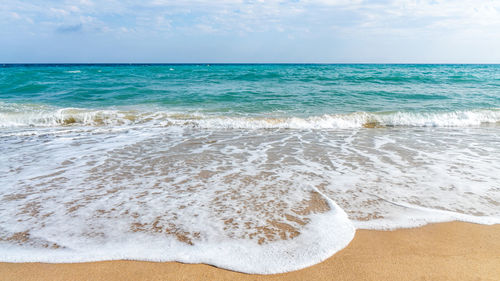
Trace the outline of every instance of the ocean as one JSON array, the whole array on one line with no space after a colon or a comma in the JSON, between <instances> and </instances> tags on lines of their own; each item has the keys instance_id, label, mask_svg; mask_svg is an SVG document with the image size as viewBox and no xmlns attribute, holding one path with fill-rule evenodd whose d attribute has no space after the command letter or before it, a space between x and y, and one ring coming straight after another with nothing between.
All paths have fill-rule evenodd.
<instances>
[{"instance_id":1,"label":"ocean","mask_svg":"<svg viewBox=\"0 0 500 281\"><path fill-rule=\"evenodd\" d=\"M121 259L202 263L248 273L276 273L294 270L318 263L346 246L354 237L356 229L396 229L454 220L484 224L500 224L500 65L356 65L274 64L96 65L0 65L0 262L76 262Z\"/></svg>"}]
</instances>

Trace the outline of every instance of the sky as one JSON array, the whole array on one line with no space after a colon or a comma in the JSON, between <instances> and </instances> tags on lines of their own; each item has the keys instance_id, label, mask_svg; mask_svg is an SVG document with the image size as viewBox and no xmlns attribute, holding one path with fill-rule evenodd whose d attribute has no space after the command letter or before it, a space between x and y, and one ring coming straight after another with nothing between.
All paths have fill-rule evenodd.
<instances>
[{"instance_id":1,"label":"sky","mask_svg":"<svg viewBox=\"0 0 500 281\"><path fill-rule=\"evenodd\" d=\"M0 63L214 63L500 63L500 0L323 0L194 0L190 1L148 0L33 0L29 1L13 0L0 0Z\"/></svg>"}]
</instances>

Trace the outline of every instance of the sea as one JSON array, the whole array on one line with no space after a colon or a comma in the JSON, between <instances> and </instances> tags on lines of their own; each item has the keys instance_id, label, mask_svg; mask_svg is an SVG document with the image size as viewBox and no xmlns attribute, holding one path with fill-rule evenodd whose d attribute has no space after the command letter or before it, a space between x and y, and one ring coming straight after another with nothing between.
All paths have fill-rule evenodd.
<instances>
[{"instance_id":1,"label":"sea","mask_svg":"<svg viewBox=\"0 0 500 281\"><path fill-rule=\"evenodd\" d=\"M208 264L240 272L266 274L296 270L322 261L348 245L358 229L388 230L421 226L430 223L461 221L482 224L500 224L500 65L257 64L89 64L0 65L0 262L79 262L124 259Z\"/></svg>"}]
</instances>

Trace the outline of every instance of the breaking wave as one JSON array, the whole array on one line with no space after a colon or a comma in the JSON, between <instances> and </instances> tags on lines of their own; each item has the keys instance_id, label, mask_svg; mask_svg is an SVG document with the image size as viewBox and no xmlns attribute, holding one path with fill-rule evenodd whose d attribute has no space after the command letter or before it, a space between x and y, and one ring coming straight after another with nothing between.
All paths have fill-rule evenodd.
<instances>
[{"instance_id":1,"label":"breaking wave","mask_svg":"<svg viewBox=\"0 0 500 281\"><path fill-rule=\"evenodd\" d=\"M184 113L161 111L155 111L151 112L135 110L125 110L107 109L99 110L75 108L52 108L29 105L17 106L14 111L12 106L3 106L0 112L0 127L25 127L82 126L115 126L150 123L161 126L184 126L206 128L233 129L271 129L275 128L288 129L337 129L391 127L462 127L492 125L498 125L500 121L500 109L486 109L440 112L359 112L343 114L329 114L306 117L272 117L250 116L228 116L197 113Z\"/></svg>"}]
</instances>

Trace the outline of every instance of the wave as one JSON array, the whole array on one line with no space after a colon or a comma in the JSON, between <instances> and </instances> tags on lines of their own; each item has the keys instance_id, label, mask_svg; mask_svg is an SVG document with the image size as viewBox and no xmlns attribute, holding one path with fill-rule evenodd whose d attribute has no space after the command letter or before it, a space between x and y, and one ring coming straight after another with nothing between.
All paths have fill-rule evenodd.
<instances>
[{"instance_id":1,"label":"wave","mask_svg":"<svg viewBox=\"0 0 500 281\"><path fill-rule=\"evenodd\" d=\"M4 106L0 108L0 127L43 127L66 126L118 126L140 124L151 124L161 126L172 126L210 128L233 129L336 129L363 128L396 127L463 127L493 125L500 125L500 109L484 109L463 111L431 112L359 112L344 114L327 114L318 116L302 117L262 117L210 115L199 113L181 113L162 111L117 110L113 109L98 110L74 108L64 108L60 109L24 105L20 107Z\"/></svg>"}]
</instances>

